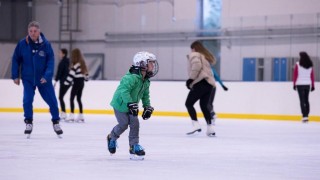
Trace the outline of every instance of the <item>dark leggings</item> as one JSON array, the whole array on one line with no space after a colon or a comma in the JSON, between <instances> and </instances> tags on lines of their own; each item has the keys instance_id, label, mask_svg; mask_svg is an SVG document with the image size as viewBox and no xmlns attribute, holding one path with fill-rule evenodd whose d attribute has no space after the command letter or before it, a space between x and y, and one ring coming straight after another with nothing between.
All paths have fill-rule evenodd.
<instances>
[{"instance_id":1,"label":"dark leggings","mask_svg":"<svg viewBox=\"0 0 320 180\"><path fill-rule=\"evenodd\" d=\"M211 124L211 117L210 113L211 109L209 109L208 104L210 100L211 93L213 88L206 80L201 80L200 82L196 83L190 91L187 97L185 105L192 120L198 121L197 120L197 116L196 111L194 107L194 105L199 99L200 101L200 106L201 110L203 113L207 124Z\"/></svg>"},{"instance_id":2,"label":"dark leggings","mask_svg":"<svg viewBox=\"0 0 320 180\"><path fill-rule=\"evenodd\" d=\"M211 94L208 105L209 111L210 109L211 116L214 116L215 115L214 108L213 104L216 92L216 88L213 88L211 92Z\"/></svg>"},{"instance_id":3,"label":"dark leggings","mask_svg":"<svg viewBox=\"0 0 320 180\"><path fill-rule=\"evenodd\" d=\"M297 85L297 89L300 101L300 105L303 118L304 117L308 117L310 111L309 100L310 85Z\"/></svg>"},{"instance_id":4,"label":"dark leggings","mask_svg":"<svg viewBox=\"0 0 320 180\"><path fill-rule=\"evenodd\" d=\"M79 108L80 113L83 113L82 100L81 102L82 93L84 86L84 78L75 78L74 81L74 83L71 90L70 101L71 109L71 113L74 113L74 102L75 96L77 96L77 100Z\"/></svg>"},{"instance_id":5,"label":"dark leggings","mask_svg":"<svg viewBox=\"0 0 320 180\"><path fill-rule=\"evenodd\" d=\"M62 112L66 112L65 106L64 97L70 86L66 85L63 84L65 83L60 83L59 95L59 99L61 110Z\"/></svg>"}]
</instances>

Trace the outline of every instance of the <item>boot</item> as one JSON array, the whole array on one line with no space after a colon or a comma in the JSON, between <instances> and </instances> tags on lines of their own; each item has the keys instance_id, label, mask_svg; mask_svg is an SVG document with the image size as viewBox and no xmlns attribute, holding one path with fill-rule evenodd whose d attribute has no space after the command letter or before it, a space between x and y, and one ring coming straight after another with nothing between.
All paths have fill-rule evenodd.
<instances>
[{"instance_id":1,"label":"boot","mask_svg":"<svg viewBox=\"0 0 320 180\"><path fill-rule=\"evenodd\" d=\"M143 160L145 155L145 153L144 149L141 145L137 144L130 146L129 152L130 154L130 159L133 160Z\"/></svg>"},{"instance_id":2,"label":"boot","mask_svg":"<svg viewBox=\"0 0 320 180\"><path fill-rule=\"evenodd\" d=\"M107 137L108 147L108 149L111 155L117 152L116 151L117 144L116 140L112 140L111 137L110 133Z\"/></svg>"},{"instance_id":3,"label":"boot","mask_svg":"<svg viewBox=\"0 0 320 180\"><path fill-rule=\"evenodd\" d=\"M67 114L65 112L61 111L60 114L60 119L64 121L66 120L67 116Z\"/></svg>"},{"instance_id":4,"label":"boot","mask_svg":"<svg viewBox=\"0 0 320 180\"><path fill-rule=\"evenodd\" d=\"M206 135L210 137L213 136L215 136L214 125L210 124L207 125L207 130Z\"/></svg>"},{"instance_id":5,"label":"boot","mask_svg":"<svg viewBox=\"0 0 320 180\"><path fill-rule=\"evenodd\" d=\"M64 121L66 122L73 123L74 121L74 114L72 113L70 113L69 117Z\"/></svg>"},{"instance_id":6,"label":"boot","mask_svg":"<svg viewBox=\"0 0 320 180\"><path fill-rule=\"evenodd\" d=\"M308 117L303 117L302 119L302 123L308 123L309 120Z\"/></svg>"},{"instance_id":7,"label":"boot","mask_svg":"<svg viewBox=\"0 0 320 180\"><path fill-rule=\"evenodd\" d=\"M187 135L189 135L193 134L197 132L201 132L201 127L198 121L196 120L192 120L192 127L193 125L192 131L187 133Z\"/></svg>"},{"instance_id":8,"label":"boot","mask_svg":"<svg viewBox=\"0 0 320 180\"><path fill-rule=\"evenodd\" d=\"M57 135L59 135L63 134L63 132L61 128L59 123L54 123L53 126L53 128Z\"/></svg>"},{"instance_id":9,"label":"boot","mask_svg":"<svg viewBox=\"0 0 320 180\"><path fill-rule=\"evenodd\" d=\"M31 134L31 133L33 129L33 124L31 123L26 123L26 128L24 132L24 134Z\"/></svg>"},{"instance_id":10,"label":"boot","mask_svg":"<svg viewBox=\"0 0 320 180\"><path fill-rule=\"evenodd\" d=\"M84 117L82 113L80 113L75 121L76 122L80 123L84 123Z\"/></svg>"}]
</instances>

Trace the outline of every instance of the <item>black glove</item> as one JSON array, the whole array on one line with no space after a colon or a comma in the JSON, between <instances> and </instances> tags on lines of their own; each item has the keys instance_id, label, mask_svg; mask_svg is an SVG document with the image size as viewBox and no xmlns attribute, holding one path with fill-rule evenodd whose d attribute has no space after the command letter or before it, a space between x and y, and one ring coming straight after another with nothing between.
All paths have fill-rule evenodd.
<instances>
[{"instance_id":1,"label":"black glove","mask_svg":"<svg viewBox=\"0 0 320 180\"><path fill-rule=\"evenodd\" d=\"M132 116L137 116L139 112L139 108L138 103L128 103L127 106L129 110L129 114L134 115Z\"/></svg>"},{"instance_id":2,"label":"black glove","mask_svg":"<svg viewBox=\"0 0 320 180\"><path fill-rule=\"evenodd\" d=\"M186 85L188 89L192 89L190 87L190 84L195 80L191 79L189 79L186 81Z\"/></svg>"},{"instance_id":3,"label":"black glove","mask_svg":"<svg viewBox=\"0 0 320 180\"><path fill-rule=\"evenodd\" d=\"M145 121L146 120L150 118L152 113L153 113L154 109L154 108L150 106L146 106L148 107L145 107L143 113L142 112L142 117Z\"/></svg>"},{"instance_id":4,"label":"black glove","mask_svg":"<svg viewBox=\"0 0 320 180\"><path fill-rule=\"evenodd\" d=\"M294 84L293 89L296 90L296 85L295 86Z\"/></svg>"},{"instance_id":5,"label":"black glove","mask_svg":"<svg viewBox=\"0 0 320 180\"><path fill-rule=\"evenodd\" d=\"M315 89L315 87L311 87L311 91L314 91Z\"/></svg>"},{"instance_id":6,"label":"black glove","mask_svg":"<svg viewBox=\"0 0 320 180\"><path fill-rule=\"evenodd\" d=\"M222 88L225 90L223 91L228 91L228 88L227 87L223 85Z\"/></svg>"}]
</instances>

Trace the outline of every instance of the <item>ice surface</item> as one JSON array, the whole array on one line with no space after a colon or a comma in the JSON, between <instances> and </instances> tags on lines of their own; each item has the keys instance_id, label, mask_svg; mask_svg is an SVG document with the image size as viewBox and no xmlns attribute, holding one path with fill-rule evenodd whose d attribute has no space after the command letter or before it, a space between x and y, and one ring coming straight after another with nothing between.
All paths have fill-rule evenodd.
<instances>
[{"instance_id":1,"label":"ice surface","mask_svg":"<svg viewBox=\"0 0 320 180\"><path fill-rule=\"evenodd\" d=\"M142 180L171 179L187 180L204 179L269 179L291 179L309 180L314 179L320 179L320 123L311 122L307 124L290 121L263 121L218 119L216 123L216 137L207 137L205 133L206 129L204 120L200 119L203 130L200 134L191 136L184 135L191 129L191 121L187 118L163 117L153 117L147 121L140 119L140 144L145 148L146 156L144 161L129 161L128 130L120 137L116 154L112 156L108 153L106 136L117 123L113 115L85 115L86 123L61 123L64 133L62 139L57 138L51 123L49 114L34 114L34 129L30 139L26 139L26 135L23 134L25 126L22 113L0 113L0 180L7 180L109 180L136 179Z\"/></svg>"}]
</instances>

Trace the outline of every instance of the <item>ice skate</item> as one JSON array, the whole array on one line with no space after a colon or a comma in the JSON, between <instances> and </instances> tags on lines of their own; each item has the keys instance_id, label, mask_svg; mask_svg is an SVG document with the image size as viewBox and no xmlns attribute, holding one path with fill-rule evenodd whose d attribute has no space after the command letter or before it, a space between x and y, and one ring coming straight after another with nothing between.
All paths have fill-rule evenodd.
<instances>
[{"instance_id":1,"label":"ice skate","mask_svg":"<svg viewBox=\"0 0 320 180\"><path fill-rule=\"evenodd\" d=\"M302 119L302 123L308 123L309 121L308 117L303 117Z\"/></svg>"},{"instance_id":2,"label":"ice skate","mask_svg":"<svg viewBox=\"0 0 320 180\"><path fill-rule=\"evenodd\" d=\"M53 128L55 132L59 138L63 138L62 137L61 135L63 134L63 132L61 128L59 123L55 123L54 125L53 123Z\"/></svg>"},{"instance_id":3,"label":"ice skate","mask_svg":"<svg viewBox=\"0 0 320 180\"><path fill-rule=\"evenodd\" d=\"M217 115L213 113L211 113L211 124L214 125L215 125L216 119L217 119Z\"/></svg>"},{"instance_id":4,"label":"ice skate","mask_svg":"<svg viewBox=\"0 0 320 180\"><path fill-rule=\"evenodd\" d=\"M72 113L70 113L69 117L65 119L65 122L69 123L73 123L74 121L74 114Z\"/></svg>"},{"instance_id":5,"label":"ice skate","mask_svg":"<svg viewBox=\"0 0 320 180\"><path fill-rule=\"evenodd\" d=\"M207 125L207 130L206 135L210 137L214 137L215 136L214 125L210 124Z\"/></svg>"},{"instance_id":6,"label":"ice skate","mask_svg":"<svg viewBox=\"0 0 320 180\"><path fill-rule=\"evenodd\" d=\"M186 133L187 135L191 135L197 132L201 132L201 127L198 121L196 121L192 120L192 122L193 130L190 132Z\"/></svg>"},{"instance_id":7,"label":"ice skate","mask_svg":"<svg viewBox=\"0 0 320 180\"><path fill-rule=\"evenodd\" d=\"M65 121L67 117L67 114L66 113L62 111L60 114L60 119L63 121Z\"/></svg>"},{"instance_id":8,"label":"ice skate","mask_svg":"<svg viewBox=\"0 0 320 180\"><path fill-rule=\"evenodd\" d=\"M33 128L33 124L31 123L26 123L26 128L24 132L25 135L26 133L28 140L31 136L31 135Z\"/></svg>"},{"instance_id":9,"label":"ice skate","mask_svg":"<svg viewBox=\"0 0 320 180\"><path fill-rule=\"evenodd\" d=\"M145 153L144 149L141 145L137 144L131 146L129 151L130 155L130 160L144 160Z\"/></svg>"},{"instance_id":10,"label":"ice skate","mask_svg":"<svg viewBox=\"0 0 320 180\"><path fill-rule=\"evenodd\" d=\"M75 122L80 123L84 123L84 117L82 113L81 112L75 120Z\"/></svg>"},{"instance_id":11,"label":"ice skate","mask_svg":"<svg viewBox=\"0 0 320 180\"><path fill-rule=\"evenodd\" d=\"M110 153L110 155L112 155L116 153L117 144L116 140L112 140L111 137L110 133L107 137L108 145L108 149Z\"/></svg>"}]
</instances>

